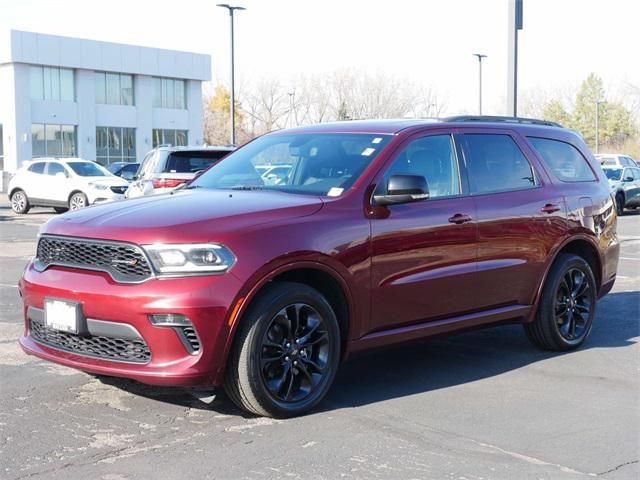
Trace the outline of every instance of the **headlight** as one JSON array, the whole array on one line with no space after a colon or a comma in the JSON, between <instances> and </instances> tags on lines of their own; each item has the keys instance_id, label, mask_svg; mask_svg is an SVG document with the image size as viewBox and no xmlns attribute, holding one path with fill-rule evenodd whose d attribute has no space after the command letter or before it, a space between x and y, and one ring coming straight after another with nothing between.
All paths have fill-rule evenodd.
<instances>
[{"instance_id":1,"label":"headlight","mask_svg":"<svg viewBox=\"0 0 640 480\"><path fill-rule=\"evenodd\" d=\"M160 273L167 274L221 273L230 269L235 262L235 258L231 251L222 245L213 243L204 244L163 244L143 245L155 269Z\"/></svg>"},{"instance_id":2,"label":"headlight","mask_svg":"<svg viewBox=\"0 0 640 480\"><path fill-rule=\"evenodd\" d=\"M90 182L89 185L89 186L98 190L106 190L108 187L108 185L97 183Z\"/></svg>"}]
</instances>

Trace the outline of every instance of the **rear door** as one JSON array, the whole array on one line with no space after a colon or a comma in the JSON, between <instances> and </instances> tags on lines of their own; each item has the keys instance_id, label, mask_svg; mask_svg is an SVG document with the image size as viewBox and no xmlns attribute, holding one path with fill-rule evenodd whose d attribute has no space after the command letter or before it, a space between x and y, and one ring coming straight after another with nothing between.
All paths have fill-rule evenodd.
<instances>
[{"instance_id":1,"label":"rear door","mask_svg":"<svg viewBox=\"0 0 640 480\"><path fill-rule=\"evenodd\" d=\"M535 167L534 155L525 140L507 129L464 129L464 149L471 194L476 203L478 228L477 263L477 282L473 287L478 308L485 309L532 304L550 252L567 230L566 211L563 198L553 187L542 169Z\"/></svg>"},{"instance_id":2,"label":"rear door","mask_svg":"<svg viewBox=\"0 0 640 480\"><path fill-rule=\"evenodd\" d=\"M46 163L43 161L39 161L31 164L24 172L24 180L22 180L19 186L24 190L29 198L36 199L42 199L43 189L45 182L45 169Z\"/></svg>"}]
</instances>

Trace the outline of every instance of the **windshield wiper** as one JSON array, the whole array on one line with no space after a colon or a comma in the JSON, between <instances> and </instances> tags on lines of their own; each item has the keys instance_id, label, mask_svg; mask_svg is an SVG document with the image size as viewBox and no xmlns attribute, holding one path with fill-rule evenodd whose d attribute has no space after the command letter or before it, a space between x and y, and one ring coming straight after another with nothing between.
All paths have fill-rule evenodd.
<instances>
[{"instance_id":1,"label":"windshield wiper","mask_svg":"<svg viewBox=\"0 0 640 480\"><path fill-rule=\"evenodd\" d=\"M235 186L230 188L232 189L230 190L250 191L257 190L263 190L266 188L262 186Z\"/></svg>"},{"instance_id":2,"label":"windshield wiper","mask_svg":"<svg viewBox=\"0 0 640 480\"><path fill-rule=\"evenodd\" d=\"M190 185L183 188L185 190L201 188L205 188L199 185Z\"/></svg>"}]
</instances>

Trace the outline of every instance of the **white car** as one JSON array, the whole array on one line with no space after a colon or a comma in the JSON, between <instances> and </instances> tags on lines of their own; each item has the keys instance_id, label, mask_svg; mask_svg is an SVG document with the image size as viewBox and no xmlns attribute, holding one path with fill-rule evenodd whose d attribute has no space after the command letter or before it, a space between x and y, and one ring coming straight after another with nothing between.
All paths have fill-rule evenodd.
<instances>
[{"instance_id":1,"label":"white car","mask_svg":"<svg viewBox=\"0 0 640 480\"><path fill-rule=\"evenodd\" d=\"M594 156L600 163L604 167L636 167L638 166L637 162L628 155L614 154L595 154Z\"/></svg>"},{"instance_id":2,"label":"white car","mask_svg":"<svg viewBox=\"0 0 640 480\"><path fill-rule=\"evenodd\" d=\"M619 216L623 215L625 208L635 209L640 207L640 167L617 167L603 166L603 170L606 175L611 188L611 194L615 197L617 212Z\"/></svg>"},{"instance_id":3,"label":"white car","mask_svg":"<svg viewBox=\"0 0 640 480\"><path fill-rule=\"evenodd\" d=\"M27 213L30 208L36 206L53 207L57 213L61 213L69 209L74 210L97 203L124 199L124 193L128 187L127 181L112 174L107 170L95 162L74 158L40 158L26 163L17 172L10 181L8 191L12 208L15 213L22 214Z\"/></svg>"}]
</instances>

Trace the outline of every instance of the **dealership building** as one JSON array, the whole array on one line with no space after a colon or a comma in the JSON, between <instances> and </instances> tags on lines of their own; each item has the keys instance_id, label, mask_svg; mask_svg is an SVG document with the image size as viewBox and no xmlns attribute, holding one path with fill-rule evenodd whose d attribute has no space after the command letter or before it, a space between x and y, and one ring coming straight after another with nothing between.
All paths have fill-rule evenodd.
<instances>
[{"instance_id":1,"label":"dealership building","mask_svg":"<svg viewBox=\"0 0 640 480\"><path fill-rule=\"evenodd\" d=\"M211 59L208 55L11 30L0 39L0 169L10 174L20 167L23 161L38 157L79 157L105 164L121 161L140 161L150 149L160 144L195 145L203 143L201 82L211 80Z\"/></svg>"}]
</instances>

